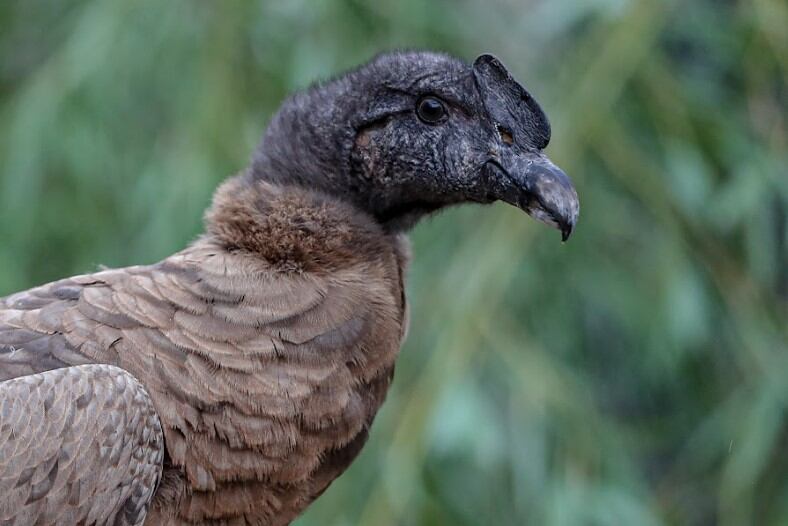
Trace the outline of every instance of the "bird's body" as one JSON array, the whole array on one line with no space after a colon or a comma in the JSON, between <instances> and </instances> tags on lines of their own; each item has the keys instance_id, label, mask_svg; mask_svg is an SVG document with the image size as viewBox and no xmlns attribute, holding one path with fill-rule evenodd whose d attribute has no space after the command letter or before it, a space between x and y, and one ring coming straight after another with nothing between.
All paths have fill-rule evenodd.
<instances>
[{"instance_id":1,"label":"bird's body","mask_svg":"<svg viewBox=\"0 0 788 526\"><path fill-rule=\"evenodd\" d=\"M208 219L208 234L183 251L155 265L111 270L61 281L6 298L0 306L0 380L86 363L113 364L143 381L162 426L167 447L162 482L147 520L151 524L287 524L349 465L365 441L369 427L390 383L406 320L402 276L408 253L403 236L386 234L360 213L327 197L303 190L278 188L241 177L227 182L219 191ZM35 480L18 489L10 498L0 481L0 503L11 498L7 512L32 518L35 511L47 509L34 499L27 506ZM45 451L27 461L30 467L49 461L52 453ZM77 474L89 485L103 473L94 469ZM244 186L243 200L228 198ZM0 474L13 458L0 458Z\"/></svg>"},{"instance_id":2,"label":"bird's body","mask_svg":"<svg viewBox=\"0 0 788 526\"><path fill-rule=\"evenodd\" d=\"M568 178L541 153L550 137L549 125L539 106L494 57L485 54L472 64L433 52L383 54L364 67L290 98L272 121L249 168L220 187L206 216L206 232L186 249L154 265L123 268L69 278L0 299L0 525L135 524L286 525L348 467L365 442L370 425L386 395L407 324L404 277L409 255L405 231L427 213L461 202L509 201L569 236L578 214L577 196Z\"/></svg>"}]
</instances>

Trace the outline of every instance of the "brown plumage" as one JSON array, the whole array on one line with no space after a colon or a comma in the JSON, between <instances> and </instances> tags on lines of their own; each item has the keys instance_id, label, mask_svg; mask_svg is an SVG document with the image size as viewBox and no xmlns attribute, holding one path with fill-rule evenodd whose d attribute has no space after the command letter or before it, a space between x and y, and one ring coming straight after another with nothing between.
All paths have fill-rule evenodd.
<instances>
[{"instance_id":1,"label":"brown plumage","mask_svg":"<svg viewBox=\"0 0 788 526\"><path fill-rule=\"evenodd\" d=\"M254 524L287 524L347 466L366 439L368 429L390 382L404 326L402 275L408 252L403 237L387 234L362 214L341 203L295 190L283 191L268 184L235 177L219 189L207 217L208 234L183 251L155 265L114 270L73 278L5 298L0 311L0 343L19 347L0 360L0 380L60 367L91 362L115 365L143 381L162 424L167 451L162 480L149 520L149 524L196 524L235 519ZM26 447L29 466L50 466L53 448ZM0 521L28 513L21 493L0 513ZM17 396L2 384L12 423L26 407L9 403ZM31 377L46 386L61 379L55 371ZM0 474L19 472L18 464L0 458ZM91 481L97 470L87 461L77 476ZM108 418L121 417L99 399ZM76 407L75 414L97 409ZM38 426L50 428L44 418Z\"/></svg>"},{"instance_id":2,"label":"brown plumage","mask_svg":"<svg viewBox=\"0 0 788 526\"><path fill-rule=\"evenodd\" d=\"M528 166L540 190L525 188L521 197L513 197L511 182L490 182L506 167L504 156L492 171L483 163L480 173L488 189L467 180L451 191L435 190L435 180L410 175L461 166L455 160L413 162L413 142L396 140L409 156L391 179L391 142L384 136L404 113L393 102L387 122L368 103L352 99L360 112L374 112L367 125L347 108L350 94L373 94L368 85L391 84L403 68L414 74L425 67L468 89L469 107L479 113L479 126L499 142L499 123L490 121L481 89L467 82L479 69L446 56L424 53L387 55L348 76L290 100L272 124L250 169L221 185L206 216L206 233L187 248L154 265L103 271L59 281L0 299L0 524L230 524L287 525L345 469L361 449L388 388L407 323L403 278L409 257L404 229L425 213L462 200L516 199L525 209L569 234L576 218L576 196L562 173L536 153ZM449 155L453 140L441 151L428 142L430 155ZM532 124L542 142L549 131L541 121ZM511 146L517 128L508 123L506 144ZM397 104L417 105L418 95ZM462 153L474 152L458 138ZM537 114L532 100L526 115Z\"/></svg>"}]
</instances>

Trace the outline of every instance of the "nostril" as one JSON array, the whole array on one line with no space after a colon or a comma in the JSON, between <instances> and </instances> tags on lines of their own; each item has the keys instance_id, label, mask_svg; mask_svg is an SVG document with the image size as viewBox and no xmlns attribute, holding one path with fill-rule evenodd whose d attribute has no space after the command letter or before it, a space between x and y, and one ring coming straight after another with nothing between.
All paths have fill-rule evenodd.
<instances>
[{"instance_id":1,"label":"nostril","mask_svg":"<svg viewBox=\"0 0 788 526\"><path fill-rule=\"evenodd\" d=\"M495 126L502 141L503 142L508 145L512 145L514 142L513 136L511 131L505 127L500 125Z\"/></svg>"}]
</instances>

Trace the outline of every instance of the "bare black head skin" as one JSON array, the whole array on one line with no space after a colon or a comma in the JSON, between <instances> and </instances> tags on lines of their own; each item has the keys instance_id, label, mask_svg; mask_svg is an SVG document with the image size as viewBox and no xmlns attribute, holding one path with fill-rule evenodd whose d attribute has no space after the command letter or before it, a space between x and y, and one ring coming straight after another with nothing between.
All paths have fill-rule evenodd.
<instances>
[{"instance_id":1,"label":"bare black head skin","mask_svg":"<svg viewBox=\"0 0 788 526\"><path fill-rule=\"evenodd\" d=\"M515 205L537 219L561 230L563 239L568 238L577 220L579 208L578 196L569 178L542 153L550 138L550 125L540 106L493 55L481 55L471 64L443 54L428 52L397 52L380 55L369 63L338 78L295 95L288 99L273 119L253 159L251 177L312 188L349 201L371 214L389 231L405 230L425 215L449 205L465 202L490 203L499 200Z\"/></svg>"}]
</instances>

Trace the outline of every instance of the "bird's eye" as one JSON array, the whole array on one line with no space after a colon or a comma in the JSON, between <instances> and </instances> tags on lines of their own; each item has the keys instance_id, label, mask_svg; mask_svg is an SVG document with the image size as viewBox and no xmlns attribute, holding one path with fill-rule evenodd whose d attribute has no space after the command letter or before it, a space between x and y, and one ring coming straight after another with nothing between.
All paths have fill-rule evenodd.
<instances>
[{"instance_id":1,"label":"bird's eye","mask_svg":"<svg viewBox=\"0 0 788 526\"><path fill-rule=\"evenodd\" d=\"M419 118L424 122L430 124L435 124L440 122L446 115L446 109L443 103L437 98L430 95L419 100L417 104L416 112Z\"/></svg>"}]
</instances>

